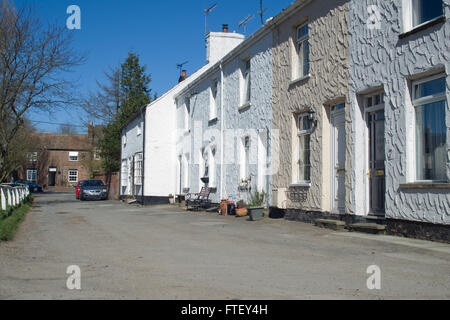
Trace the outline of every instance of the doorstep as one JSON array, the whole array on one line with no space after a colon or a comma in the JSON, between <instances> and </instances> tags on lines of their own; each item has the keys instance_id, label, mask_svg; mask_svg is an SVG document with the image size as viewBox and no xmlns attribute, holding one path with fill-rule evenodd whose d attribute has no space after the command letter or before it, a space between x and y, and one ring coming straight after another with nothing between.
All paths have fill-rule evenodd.
<instances>
[{"instance_id":1,"label":"doorstep","mask_svg":"<svg viewBox=\"0 0 450 320\"><path fill-rule=\"evenodd\" d=\"M344 221L328 219L315 219L314 221L315 225L322 228L326 228L334 230L344 230L346 224Z\"/></svg>"},{"instance_id":2,"label":"doorstep","mask_svg":"<svg viewBox=\"0 0 450 320\"><path fill-rule=\"evenodd\" d=\"M376 234L380 234L384 235L386 232L386 227L387 226L373 223L356 223L354 224L349 224L348 229L349 227L349 231L353 231L365 233Z\"/></svg>"}]
</instances>

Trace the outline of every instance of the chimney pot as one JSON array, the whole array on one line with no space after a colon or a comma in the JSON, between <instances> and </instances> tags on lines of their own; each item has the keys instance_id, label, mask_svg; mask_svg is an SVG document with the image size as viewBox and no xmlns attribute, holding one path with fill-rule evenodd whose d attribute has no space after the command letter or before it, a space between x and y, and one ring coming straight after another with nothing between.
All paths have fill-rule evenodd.
<instances>
[{"instance_id":1,"label":"chimney pot","mask_svg":"<svg viewBox=\"0 0 450 320\"><path fill-rule=\"evenodd\" d=\"M179 83L183 81L187 78L187 72L186 70L182 70L181 73L181 75L179 79Z\"/></svg>"},{"instance_id":2,"label":"chimney pot","mask_svg":"<svg viewBox=\"0 0 450 320\"><path fill-rule=\"evenodd\" d=\"M222 32L224 33L228 33L228 24L223 24L222 28Z\"/></svg>"}]
</instances>

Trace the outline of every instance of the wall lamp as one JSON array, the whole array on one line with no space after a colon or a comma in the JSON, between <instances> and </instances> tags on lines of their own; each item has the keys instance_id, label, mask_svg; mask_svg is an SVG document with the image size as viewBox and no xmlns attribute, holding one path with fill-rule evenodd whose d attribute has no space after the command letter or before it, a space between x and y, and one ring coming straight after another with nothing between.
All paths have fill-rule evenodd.
<instances>
[{"instance_id":1,"label":"wall lamp","mask_svg":"<svg viewBox=\"0 0 450 320\"><path fill-rule=\"evenodd\" d=\"M308 119L309 121L311 126L316 127L317 127L317 124L318 120L316 118L316 112L314 110L310 109L308 113Z\"/></svg>"}]
</instances>

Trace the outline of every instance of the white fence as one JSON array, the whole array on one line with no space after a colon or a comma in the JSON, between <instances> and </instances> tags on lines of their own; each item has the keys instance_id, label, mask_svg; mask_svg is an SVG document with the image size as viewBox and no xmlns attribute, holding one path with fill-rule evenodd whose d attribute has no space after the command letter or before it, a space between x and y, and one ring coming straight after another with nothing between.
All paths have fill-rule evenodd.
<instances>
[{"instance_id":1,"label":"white fence","mask_svg":"<svg viewBox=\"0 0 450 320\"><path fill-rule=\"evenodd\" d=\"M0 184L1 210L6 210L7 206L14 207L20 205L30 193L28 187L24 185L13 187L8 185L4 185Z\"/></svg>"}]
</instances>

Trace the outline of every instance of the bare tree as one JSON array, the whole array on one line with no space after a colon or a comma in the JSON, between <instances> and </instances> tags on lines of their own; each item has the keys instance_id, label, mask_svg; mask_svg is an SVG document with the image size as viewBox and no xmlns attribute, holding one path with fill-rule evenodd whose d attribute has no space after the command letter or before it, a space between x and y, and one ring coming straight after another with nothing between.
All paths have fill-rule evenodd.
<instances>
[{"instance_id":1,"label":"bare tree","mask_svg":"<svg viewBox=\"0 0 450 320\"><path fill-rule=\"evenodd\" d=\"M0 5L0 180L10 173L11 167L5 163L13 149L14 139L23 127L26 112L35 109L50 111L56 108L75 104L77 100L73 83L63 76L72 71L74 67L83 63L85 59L74 51L72 47L73 40L69 30L61 26L41 23L34 11L29 7L15 8L5 0L1 0Z\"/></svg>"},{"instance_id":2,"label":"bare tree","mask_svg":"<svg viewBox=\"0 0 450 320\"><path fill-rule=\"evenodd\" d=\"M73 126L69 124L61 124L59 128L59 133L70 135L78 134L78 130Z\"/></svg>"},{"instance_id":3,"label":"bare tree","mask_svg":"<svg viewBox=\"0 0 450 320\"><path fill-rule=\"evenodd\" d=\"M110 67L108 71L103 71L106 78L105 84L97 80L98 91L95 93L90 92L88 98L81 104L88 117L85 122L87 123L95 119L105 124L113 122L119 112L122 99L123 96L120 84L121 74L120 66L115 67Z\"/></svg>"}]
</instances>

